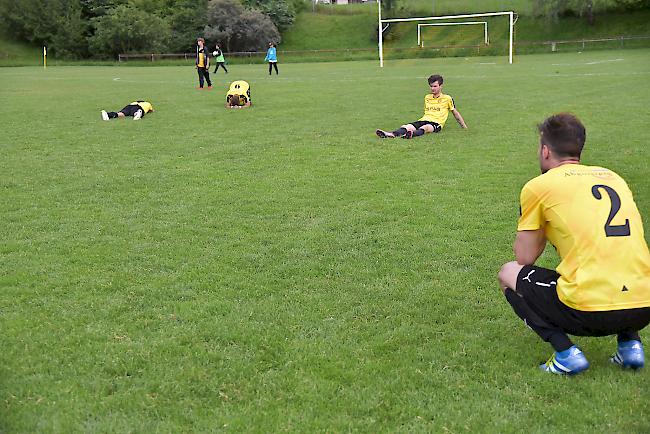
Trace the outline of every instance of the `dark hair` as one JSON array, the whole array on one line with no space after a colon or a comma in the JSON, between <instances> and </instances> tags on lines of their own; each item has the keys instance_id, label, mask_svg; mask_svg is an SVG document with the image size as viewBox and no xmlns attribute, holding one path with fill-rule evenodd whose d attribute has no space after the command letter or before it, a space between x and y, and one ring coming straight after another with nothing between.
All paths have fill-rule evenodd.
<instances>
[{"instance_id":1,"label":"dark hair","mask_svg":"<svg viewBox=\"0 0 650 434\"><path fill-rule=\"evenodd\" d=\"M435 82L437 81L439 85L443 85L443 77L440 75L436 74L429 76L428 81L429 85L431 85Z\"/></svg>"},{"instance_id":2,"label":"dark hair","mask_svg":"<svg viewBox=\"0 0 650 434\"><path fill-rule=\"evenodd\" d=\"M241 105L240 104L240 97L238 94L234 94L230 96L229 105L232 107Z\"/></svg>"},{"instance_id":3,"label":"dark hair","mask_svg":"<svg viewBox=\"0 0 650 434\"><path fill-rule=\"evenodd\" d=\"M541 123L538 127L541 143L548 147L560 158L573 157L579 159L586 139L586 131L584 126L577 117L570 113L560 113L549 117Z\"/></svg>"}]
</instances>

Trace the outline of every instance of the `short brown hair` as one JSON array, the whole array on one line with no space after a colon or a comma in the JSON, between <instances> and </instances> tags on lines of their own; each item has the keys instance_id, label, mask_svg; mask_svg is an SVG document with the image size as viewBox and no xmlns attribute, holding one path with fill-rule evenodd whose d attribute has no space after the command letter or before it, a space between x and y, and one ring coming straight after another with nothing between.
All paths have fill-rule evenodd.
<instances>
[{"instance_id":1,"label":"short brown hair","mask_svg":"<svg viewBox=\"0 0 650 434\"><path fill-rule=\"evenodd\" d=\"M205 39L201 37L199 37L198 39L197 37L197 42L199 41L205 43Z\"/></svg>"},{"instance_id":2,"label":"short brown hair","mask_svg":"<svg viewBox=\"0 0 650 434\"><path fill-rule=\"evenodd\" d=\"M230 96L229 101L229 105L232 107L241 105L240 104L240 97L238 94L234 94Z\"/></svg>"},{"instance_id":3,"label":"short brown hair","mask_svg":"<svg viewBox=\"0 0 650 434\"><path fill-rule=\"evenodd\" d=\"M439 85L443 85L443 77L440 75L436 74L429 76L428 81L429 85L431 85L435 82L437 81Z\"/></svg>"},{"instance_id":4,"label":"short brown hair","mask_svg":"<svg viewBox=\"0 0 650 434\"><path fill-rule=\"evenodd\" d=\"M542 122L538 127L541 143L550 148L558 157L563 158L569 157L580 158L580 156L586 140L586 131L584 126L576 116L570 113L560 113L549 117Z\"/></svg>"}]
</instances>

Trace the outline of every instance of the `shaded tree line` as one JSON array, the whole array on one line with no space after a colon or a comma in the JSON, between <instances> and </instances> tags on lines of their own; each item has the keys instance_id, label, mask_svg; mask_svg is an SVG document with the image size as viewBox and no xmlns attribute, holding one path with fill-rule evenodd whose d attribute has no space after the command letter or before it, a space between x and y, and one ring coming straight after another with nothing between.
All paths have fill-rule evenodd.
<instances>
[{"instance_id":1,"label":"shaded tree line","mask_svg":"<svg viewBox=\"0 0 650 434\"><path fill-rule=\"evenodd\" d=\"M212 42L220 41L227 51L262 50L268 41L280 42L280 32L292 24L297 11L304 7L304 0L19 0L0 0L0 28L15 39L48 46L50 52L65 58L113 57L120 53L157 52L192 52L197 37L204 36Z\"/></svg>"},{"instance_id":2,"label":"shaded tree line","mask_svg":"<svg viewBox=\"0 0 650 434\"><path fill-rule=\"evenodd\" d=\"M560 16L576 16L585 17L589 24L594 24L596 11L616 11L642 9L650 7L650 0L535 0L534 7L536 16L545 16L553 21L557 21Z\"/></svg>"}]
</instances>

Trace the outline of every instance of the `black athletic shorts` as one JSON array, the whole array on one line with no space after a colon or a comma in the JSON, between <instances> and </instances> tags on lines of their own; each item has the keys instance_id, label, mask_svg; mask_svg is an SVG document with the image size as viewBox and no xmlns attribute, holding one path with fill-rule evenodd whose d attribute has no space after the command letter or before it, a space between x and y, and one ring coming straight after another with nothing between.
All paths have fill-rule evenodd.
<instances>
[{"instance_id":1,"label":"black athletic shorts","mask_svg":"<svg viewBox=\"0 0 650 434\"><path fill-rule=\"evenodd\" d=\"M440 132L442 128L438 123L429 121L416 121L414 122L410 122L410 124L414 126L417 130L418 129L425 125L431 125L433 128L433 132L436 133Z\"/></svg>"},{"instance_id":2,"label":"black athletic shorts","mask_svg":"<svg viewBox=\"0 0 650 434\"><path fill-rule=\"evenodd\" d=\"M120 110L125 116L134 116L134 115L138 110L142 110L142 114L144 117L144 110L139 105L135 104L131 105L129 105Z\"/></svg>"},{"instance_id":3,"label":"black athletic shorts","mask_svg":"<svg viewBox=\"0 0 650 434\"><path fill-rule=\"evenodd\" d=\"M642 308L594 312L590 311L581 311L573 309L564 304L557 296L556 286L559 275L556 271L526 264L521 270L517 278L516 293L523 297L529 307L543 319L552 325L560 328L566 333L579 336L605 336L625 332L632 332L641 330L650 323L650 307Z\"/></svg>"}]
</instances>

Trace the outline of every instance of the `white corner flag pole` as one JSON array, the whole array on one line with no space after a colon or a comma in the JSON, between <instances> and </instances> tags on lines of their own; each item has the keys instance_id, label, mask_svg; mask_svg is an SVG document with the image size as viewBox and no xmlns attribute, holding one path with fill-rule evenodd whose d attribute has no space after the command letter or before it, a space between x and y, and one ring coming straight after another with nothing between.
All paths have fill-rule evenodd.
<instances>
[{"instance_id":1,"label":"white corner flag pole","mask_svg":"<svg viewBox=\"0 0 650 434\"><path fill-rule=\"evenodd\" d=\"M47 47L45 46L43 46L43 64L45 70L47 66Z\"/></svg>"}]
</instances>

